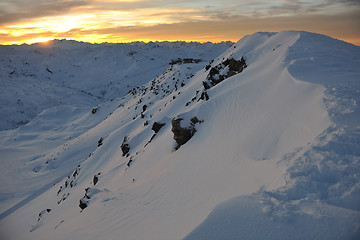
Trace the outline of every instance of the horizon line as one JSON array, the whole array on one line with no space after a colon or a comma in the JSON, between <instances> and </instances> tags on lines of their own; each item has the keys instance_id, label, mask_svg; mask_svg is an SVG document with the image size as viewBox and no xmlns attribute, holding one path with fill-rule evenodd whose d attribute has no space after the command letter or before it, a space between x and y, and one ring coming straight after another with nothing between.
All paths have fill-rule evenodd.
<instances>
[{"instance_id":1,"label":"horizon line","mask_svg":"<svg viewBox=\"0 0 360 240\"><path fill-rule=\"evenodd\" d=\"M37 44L41 44L46 45L53 41L72 41L80 43L97 44L117 44L140 43L158 43L167 42L174 43L178 42L193 43L198 43L203 44L208 43L217 44L229 42L233 43L237 42L247 35L245 35L235 41L230 39L226 40L217 41L203 40L186 40L188 39L183 40L179 39L175 40L171 40L149 39L140 39L120 41L104 40L106 41L92 41L80 40L73 38L59 38L39 39L37 42L36 39L26 41L10 42L4 43L0 43L0 45L5 46L16 46L27 45L29 46ZM337 40L346 42L352 44L356 46L360 46L360 42L349 41L344 39L336 38L329 36L330 37ZM288 30L291 31L297 31L295 30ZM264 32L266 31L261 31ZM259 32L254 32L257 33ZM319 34L321 33L316 33ZM320 34L323 35L325 34Z\"/></svg>"}]
</instances>

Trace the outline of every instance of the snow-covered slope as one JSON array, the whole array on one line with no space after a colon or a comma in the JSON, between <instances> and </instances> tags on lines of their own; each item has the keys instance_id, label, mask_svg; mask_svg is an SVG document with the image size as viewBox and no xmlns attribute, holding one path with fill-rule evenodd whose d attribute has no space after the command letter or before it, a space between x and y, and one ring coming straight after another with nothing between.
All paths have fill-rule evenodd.
<instances>
[{"instance_id":1,"label":"snow-covered slope","mask_svg":"<svg viewBox=\"0 0 360 240\"><path fill-rule=\"evenodd\" d=\"M161 42L118 44L93 44L63 40L55 40L50 42L31 45L11 46L0 46L0 73L1 85L0 92L1 112L7 118L0 118L0 130L12 129L27 123L43 110L61 105L68 105L89 108L108 100L125 96L133 87L143 85L166 69L170 62L179 58L190 58L199 59L205 63L217 56L228 48L233 43L227 42L216 44L209 43Z\"/></svg>"},{"instance_id":2,"label":"snow-covered slope","mask_svg":"<svg viewBox=\"0 0 360 240\"><path fill-rule=\"evenodd\" d=\"M29 123L14 130L1 132L2 191L1 235L7 239L311 239L357 239L360 235L360 163L359 112L360 48L325 36L306 32L289 31L277 33L257 33L243 38L208 64L201 62L181 61L168 67L164 72L134 88L124 98L115 98L96 107L92 112L87 108L63 106L45 110ZM11 206L12 199L20 200L15 190L29 195ZM192 136L185 144L179 140L186 135Z\"/></svg>"}]
</instances>

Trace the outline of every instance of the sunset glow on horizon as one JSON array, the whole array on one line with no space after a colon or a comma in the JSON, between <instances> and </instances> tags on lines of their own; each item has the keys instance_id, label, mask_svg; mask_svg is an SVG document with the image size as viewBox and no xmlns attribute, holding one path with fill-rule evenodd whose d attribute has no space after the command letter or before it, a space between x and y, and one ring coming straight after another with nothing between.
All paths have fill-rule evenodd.
<instances>
[{"instance_id":1,"label":"sunset glow on horizon","mask_svg":"<svg viewBox=\"0 0 360 240\"><path fill-rule=\"evenodd\" d=\"M360 46L360 2L355 0L320 0L311 2L296 0L255 1L247 0L200 1L194 0L190 1L186 0L177 1L173 0L129 0L125 1L109 0L102 1L97 0L3 0L0 3L0 44L6 45L15 44L43 42L55 39L67 39L95 43L109 42L156 41L193 41L206 42L237 41L245 35L260 31L276 32L286 30L300 30L320 33L355 44Z\"/></svg>"}]
</instances>

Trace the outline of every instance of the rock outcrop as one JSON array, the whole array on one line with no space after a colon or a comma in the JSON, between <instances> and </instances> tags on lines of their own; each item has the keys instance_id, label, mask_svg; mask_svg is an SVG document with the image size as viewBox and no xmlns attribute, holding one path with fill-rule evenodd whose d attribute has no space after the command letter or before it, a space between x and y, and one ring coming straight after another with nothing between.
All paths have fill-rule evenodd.
<instances>
[{"instance_id":1,"label":"rock outcrop","mask_svg":"<svg viewBox=\"0 0 360 240\"><path fill-rule=\"evenodd\" d=\"M127 142L127 137L125 136L121 146L120 147L123 153L122 156L124 156L129 153L130 149L130 147L128 143Z\"/></svg>"},{"instance_id":2,"label":"rock outcrop","mask_svg":"<svg viewBox=\"0 0 360 240\"><path fill-rule=\"evenodd\" d=\"M214 67L211 68L207 77L207 79L213 84L211 85L215 85L228 78L232 76L242 72L245 67L246 69L247 65L245 60L242 56L240 60L236 60L234 59L235 58L227 59L218 65ZM227 67L227 72L222 71Z\"/></svg>"},{"instance_id":3,"label":"rock outcrop","mask_svg":"<svg viewBox=\"0 0 360 240\"><path fill-rule=\"evenodd\" d=\"M154 122L152 128L152 129L155 133L155 134L159 132L159 131L165 124L166 123L162 123Z\"/></svg>"},{"instance_id":4,"label":"rock outcrop","mask_svg":"<svg viewBox=\"0 0 360 240\"><path fill-rule=\"evenodd\" d=\"M196 131L195 126L196 123L200 123L203 121L199 121L197 117L194 117L190 119L190 121L183 124L180 123L183 121L187 121L183 119L185 118L173 118L172 121L172 127L171 131L174 133L174 137L173 137L177 144L175 148L176 151L178 149L192 138Z\"/></svg>"},{"instance_id":5,"label":"rock outcrop","mask_svg":"<svg viewBox=\"0 0 360 240\"><path fill-rule=\"evenodd\" d=\"M79 206L81 209L82 210L86 208L87 207L87 203L83 202L82 198L81 200L80 198Z\"/></svg>"}]
</instances>

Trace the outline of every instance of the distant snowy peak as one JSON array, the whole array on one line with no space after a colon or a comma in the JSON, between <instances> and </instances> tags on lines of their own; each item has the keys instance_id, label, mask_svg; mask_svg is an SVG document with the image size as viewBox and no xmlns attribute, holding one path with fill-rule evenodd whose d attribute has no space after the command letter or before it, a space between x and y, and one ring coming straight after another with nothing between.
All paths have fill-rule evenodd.
<instances>
[{"instance_id":1,"label":"distant snowy peak","mask_svg":"<svg viewBox=\"0 0 360 240\"><path fill-rule=\"evenodd\" d=\"M225 41L217 43L207 42L202 43L198 42L174 41L154 41L156 42L151 41L149 42L137 41L125 43L106 43L108 42L100 43L91 43L78 41L74 40L60 39L55 39L44 43L36 43L31 45L33 46L42 47L46 47L50 48L55 47L62 49L84 48L89 47L100 47L123 46L130 46L142 48L177 48L188 47L211 46L213 45L218 46L230 46L234 44L233 42L229 41ZM27 45L22 45L25 46Z\"/></svg>"}]
</instances>

